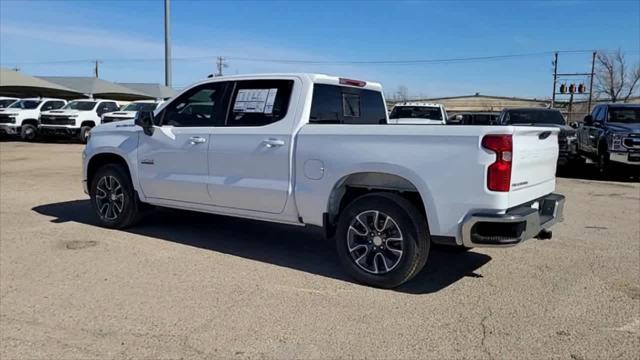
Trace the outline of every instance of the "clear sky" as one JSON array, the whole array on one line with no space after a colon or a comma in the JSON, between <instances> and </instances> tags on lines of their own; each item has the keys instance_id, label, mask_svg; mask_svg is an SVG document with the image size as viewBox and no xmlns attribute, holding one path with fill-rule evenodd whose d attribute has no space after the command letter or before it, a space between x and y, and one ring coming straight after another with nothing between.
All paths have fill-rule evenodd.
<instances>
[{"instance_id":1,"label":"clear sky","mask_svg":"<svg viewBox=\"0 0 640 360\"><path fill-rule=\"evenodd\" d=\"M376 1L293 1L289 2L193 1L171 0L174 87L182 87L199 80L214 72L216 55L229 57L226 74L265 72L319 72L382 82L389 95L401 85L407 86L410 96L433 97L479 93L508 96L549 97L552 84L552 55L543 53L557 50L622 49L631 63L640 62L640 1L464 1L460 2ZM94 68L88 59L101 59L100 76L107 80L125 82L163 82L163 1L22 1L0 0L0 64L35 75L91 76ZM535 54L530 56L451 63L371 64L356 62L443 59L492 56L508 54ZM558 66L561 72L581 72L590 70L591 55L587 53L562 53ZM259 60L300 60L320 63L285 63Z\"/></svg>"}]
</instances>

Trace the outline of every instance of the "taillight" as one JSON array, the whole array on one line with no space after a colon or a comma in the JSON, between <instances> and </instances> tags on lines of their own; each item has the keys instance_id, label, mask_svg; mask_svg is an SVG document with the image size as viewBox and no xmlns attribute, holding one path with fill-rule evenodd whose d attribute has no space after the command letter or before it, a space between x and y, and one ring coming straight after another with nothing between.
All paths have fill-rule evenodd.
<instances>
[{"instance_id":1,"label":"taillight","mask_svg":"<svg viewBox=\"0 0 640 360\"><path fill-rule=\"evenodd\" d=\"M485 135L482 140L482 147L496 153L496 161L488 167L487 178L487 185L488 189L493 191L508 192L510 188L510 184L512 167L512 149L513 151L512 135Z\"/></svg>"}]
</instances>

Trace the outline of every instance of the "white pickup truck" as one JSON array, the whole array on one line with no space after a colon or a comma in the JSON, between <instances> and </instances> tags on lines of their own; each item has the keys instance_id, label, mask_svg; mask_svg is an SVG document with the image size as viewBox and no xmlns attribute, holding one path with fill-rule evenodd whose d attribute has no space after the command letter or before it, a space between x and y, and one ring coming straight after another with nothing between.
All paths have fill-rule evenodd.
<instances>
[{"instance_id":1,"label":"white pickup truck","mask_svg":"<svg viewBox=\"0 0 640 360\"><path fill-rule=\"evenodd\" d=\"M15 101L6 108L0 110L0 132L9 135L19 135L22 140L31 141L36 138L39 124L39 119L42 112L61 108L66 105L66 101L62 99L48 98L26 98Z\"/></svg>"},{"instance_id":2,"label":"white pickup truck","mask_svg":"<svg viewBox=\"0 0 640 360\"><path fill-rule=\"evenodd\" d=\"M388 122L391 124L413 124L436 125L446 125L447 113L444 106L441 104L436 104L412 101L413 102L402 102L394 105L390 113Z\"/></svg>"},{"instance_id":3,"label":"white pickup truck","mask_svg":"<svg viewBox=\"0 0 640 360\"><path fill-rule=\"evenodd\" d=\"M101 124L101 116L106 113L115 111L119 109L118 103L112 100L96 99L82 99L72 101L59 110L53 110L42 112L40 120L39 132L45 135L59 135L65 137L78 138L81 142L86 143L92 128Z\"/></svg>"},{"instance_id":4,"label":"white pickup truck","mask_svg":"<svg viewBox=\"0 0 640 360\"><path fill-rule=\"evenodd\" d=\"M120 110L112 112L104 113L101 118L101 123L108 123L116 121L130 120L134 119L135 116L138 111L153 111L164 101L148 100L138 100L130 103Z\"/></svg>"},{"instance_id":5,"label":"white pickup truck","mask_svg":"<svg viewBox=\"0 0 640 360\"><path fill-rule=\"evenodd\" d=\"M380 84L314 74L290 74L218 77L191 86L153 112L139 112L135 120L105 124L95 128L83 153L83 183L101 225L112 228L124 228L138 221L143 205L147 204L291 224L323 227L327 235L335 238L338 256L347 271L358 281L378 287L396 287L413 277L426 263L431 243L454 245L460 248L480 246L509 247L535 237L550 238L549 227L562 219L564 196L554 193L558 146L556 129L531 127L388 125L385 104Z\"/></svg>"}]
</instances>

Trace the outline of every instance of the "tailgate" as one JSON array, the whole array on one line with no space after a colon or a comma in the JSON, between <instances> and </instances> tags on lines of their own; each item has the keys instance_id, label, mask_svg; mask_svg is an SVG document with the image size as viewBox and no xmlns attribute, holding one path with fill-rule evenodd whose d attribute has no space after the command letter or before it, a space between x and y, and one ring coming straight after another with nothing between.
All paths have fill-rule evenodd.
<instances>
[{"instance_id":1,"label":"tailgate","mask_svg":"<svg viewBox=\"0 0 640 360\"><path fill-rule=\"evenodd\" d=\"M513 153L511 183L511 189L509 199L510 206L516 206L546 195L554 191L555 187L555 177L558 154L558 134L559 130L546 127L520 127L516 126L513 135Z\"/></svg>"}]
</instances>

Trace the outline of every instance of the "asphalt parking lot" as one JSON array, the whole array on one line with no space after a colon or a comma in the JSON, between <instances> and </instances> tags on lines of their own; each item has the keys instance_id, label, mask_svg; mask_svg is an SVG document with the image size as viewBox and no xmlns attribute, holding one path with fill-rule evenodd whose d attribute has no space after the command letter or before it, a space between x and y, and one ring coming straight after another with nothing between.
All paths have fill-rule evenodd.
<instances>
[{"instance_id":1,"label":"asphalt parking lot","mask_svg":"<svg viewBox=\"0 0 640 360\"><path fill-rule=\"evenodd\" d=\"M355 284L343 274L330 244L312 230L224 217L168 210L153 213L140 225L122 232L97 227L80 182L82 145L2 142L0 146L0 359L211 358L373 358L382 359L427 358L466 359L517 358L597 359L614 358L638 359L640 351L640 183L559 178L557 190L566 195L565 222L554 227L554 240L532 241L511 249L480 249L461 254L433 250L427 268L411 282L396 290L380 290Z\"/></svg>"}]
</instances>

